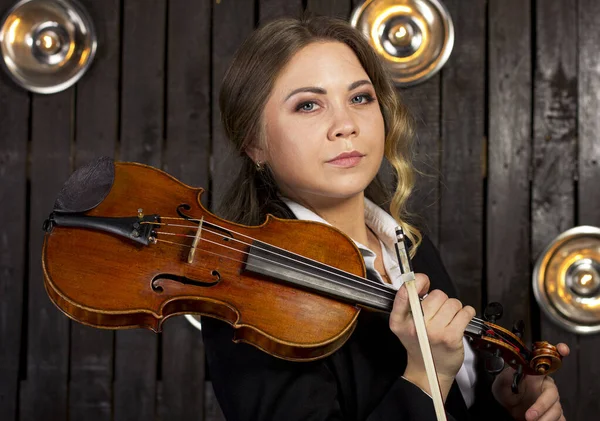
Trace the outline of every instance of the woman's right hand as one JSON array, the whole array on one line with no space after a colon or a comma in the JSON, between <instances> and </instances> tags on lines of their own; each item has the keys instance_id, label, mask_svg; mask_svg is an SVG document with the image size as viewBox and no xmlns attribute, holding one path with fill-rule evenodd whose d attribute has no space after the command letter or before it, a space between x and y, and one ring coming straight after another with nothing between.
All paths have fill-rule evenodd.
<instances>
[{"instance_id":1,"label":"woman's right hand","mask_svg":"<svg viewBox=\"0 0 600 421\"><path fill-rule=\"evenodd\" d=\"M465 329L469 322L475 315L475 309L470 306L463 306L459 300L450 298L440 290L432 290L421 302L428 336L442 393L445 400L456 375L464 360L463 338ZM404 373L404 377L431 395L430 389L411 311L406 287L402 286L397 292L389 321L390 329L400 340L407 351L407 366ZM429 278L423 274L415 274L415 284L420 296L426 295L430 285Z\"/></svg>"}]
</instances>

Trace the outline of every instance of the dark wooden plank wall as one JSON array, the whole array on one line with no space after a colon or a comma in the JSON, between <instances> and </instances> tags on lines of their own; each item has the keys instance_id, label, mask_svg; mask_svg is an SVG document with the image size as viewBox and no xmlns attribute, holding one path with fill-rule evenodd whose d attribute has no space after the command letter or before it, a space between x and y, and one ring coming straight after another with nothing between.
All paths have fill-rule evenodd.
<instances>
[{"instance_id":1,"label":"dark wooden plank wall","mask_svg":"<svg viewBox=\"0 0 600 421\"><path fill-rule=\"evenodd\" d=\"M75 103L75 86L56 94L47 96L38 95L32 96L31 119L31 132L30 169L29 173L31 188L28 200L30 208L29 220L27 296L23 298L27 301L27 346L21 356L26 359L26 378L21 382L20 393L20 420L39 420L52 413L55 419L66 419L67 413L70 321L57 311L53 304L49 301L42 282L42 272L40 262L40 255L43 239L39 234L41 225L53 203L62 183L72 171L73 126L72 114Z\"/></svg>"},{"instance_id":2,"label":"dark wooden plank wall","mask_svg":"<svg viewBox=\"0 0 600 421\"><path fill-rule=\"evenodd\" d=\"M569 0L544 0L537 2L536 15L536 62L533 80L534 104L532 183L531 218L532 231L532 257L538 256L550 241L563 231L575 225L575 194L577 115L577 10ZM555 377L558 383L564 385L561 392L565 400L564 411L566 419L574 419L579 397L578 388L566 386L577 384L578 356L577 336L556 326L542 314L540 322L541 335L550 342L565 342L572 345L572 354ZM557 32L563 35L556 38Z\"/></svg>"},{"instance_id":3,"label":"dark wooden plank wall","mask_svg":"<svg viewBox=\"0 0 600 421\"><path fill-rule=\"evenodd\" d=\"M212 124L211 198L213 204L219 203L224 191L235 175L239 162L226 138L220 122L219 109L219 92L221 81L234 54L241 43L254 27L258 18L255 14L255 3L246 1L240 2L221 1L213 6L212 35Z\"/></svg>"},{"instance_id":4,"label":"dark wooden plank wall","mask_svg":"<svg viewBox=\"0 0 600 421\"><path fill-rule=\"evenodd\" d=\"M577 216L577 224L600 227L600 143L599 139L600 127L600 55L597 50L600 43L600 28L597 23L600 15L600 2L593 0L579 0L578 9L578 64L577 68L578 94L577 102L578 118L577 128L578 136L576 161L578 165ZM582 420L600 412L600 401L598 397L600 370L598 355L600 348L600 335L585 337L579 337L577 379L578 402L573 419Z\"/></svg>"},{"instance_id":5,"label":"dark wooden plank wall","mask_svg":"<svg viewBox=\"0 0 600 421\"><path fill-rule=\"evenodd\" d=\"M457 41L452 52L452 58L445 67L441 77L441 178L443 187L440 192L439 249L451 276L458 287L462 299L477 310L481 311L483 260L483 216L483 157L485 110L485 83L486 63L485 59L486 15L486 3L479 1L450 0L444 2L453 16Z\"/></svg>"},{"instance_id":6,"label":"dark wooden plank wall","mask_svg":"<svg viewBox=\"0 0 600 421\"><path fill-rule=\"evenodd\" d=\"M186 183L206 187L205 203L213 209L237 171L238 160L227 143L219 121L218 96L221 79L236 49L256 25L277 17L307 11L347 18L361 0L258 0L254 1L118 0L80 0L95 19L100 47L94 65L76 86L50 97L28 93L0 74L0 216L4 222L0 227L0 420L112 420L223 419L206 371L200 333L182 318L169 319L161 336L147 331L104 331L70 322L50 303L43 288L40 265L41 225L62 183L75 168L102 154L161 167ZM595 23L600 17L600 7L596 0L444 0L454 19L456 38L453 54L444 69L426 82L401 92L417 121L417 167L426 174L417 184L411 207L421 218L426 232L438 246L463 299L480 310L490 301L506 302L503 324L524 318L527 338L569 342L573 353L556 376L568 420L590 420L599 412L598 391L600 337L568 334L542 316L531 294L531 269L540 252L559 233L577 224L600 226L600 147L598 142L600 103L600 31ZM0 0L0 14L13 4L13 0Z\"/></svg>"},{"instance_id":7,"label":"dark wooden plank wall","mask_svg":"<svg viewBox=\"0 0 600 421\"><path fill-rule=\"evenodd\" d=\"M532 336L529 309L529 290L527 282L530 271L529 183L531 124L531 12L529 4L520 0L502 1L489 1L488 20L488 47L489 67L488 90L488 142L486 235L487 243L486 265L487 287L487 298L491 301L512 303L505 310L504 320L508 321L520 319L525 322L525 339L530 340Z\"/></svg>"}]
</instances>

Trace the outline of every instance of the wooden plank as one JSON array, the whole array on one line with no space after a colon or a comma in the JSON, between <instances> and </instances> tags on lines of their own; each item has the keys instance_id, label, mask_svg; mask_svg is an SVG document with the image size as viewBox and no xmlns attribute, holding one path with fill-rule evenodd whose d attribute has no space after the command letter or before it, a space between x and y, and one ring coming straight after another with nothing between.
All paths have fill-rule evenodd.
<instances>
[{"instance_id":1,"label":"wooden plank","mask_svg":"<svg viewBox=\"0 0 600 421\"><path fill-rule=\"evenodd\" d=\"M484 142L485 49L486 3L479 1L450 0L445 2L454 20L455 31L455 45L451 56L442 73L442 178L440 232L440 252L451 277L457 285L463 302L473 306L479 313L482 295L483 249L482 227L483 223L483 205L482 146Z\"/></svg>"},{"instance_id":2,"label":"wooden plank","mask_svg":"<svg viewBox=\"0 0 600 421\"><path fill-rule=\"evenodd\" d=\"M76 135L75 166L76 168L102 156L114 156L116 144L118 139L119 109L119 72L121 47L120 32L120 0L110 0L99 2L92 0L80 0L81 4L87 9L96 25L99 46L93 64L77 85Z\"/></svg>"},{"instance_id":3,"label":"wooden plank","mask_svg":"<svg viewBox=\"0 0 600 421\"><path fill-rule=\"evenodd\" d=\"M600 15L600 2L593 0L580 0L578 4L578 84L579 88L578 103L578 118L579 150L578 165L579 170L578 213L578 225L591 225L600 228L600 190L597 185L600 178L600 143L597 138L600 131L600 122L597 117L600 113L600 99L597 94L600 90L600 58L598 54L598 46L600 42L600 29L597 24L597 20ZM600 402L597 396L600 365L597 354L600 349L600 335L579 336L578 397L576 415L577 420L593 419L600 411Z\"/></svg>"},{"instance_id":4,"label":"wooden plank","mask_svg":"<svg viewBox=\"0 0 600 421\"><path fill-rule=\"evenodd\" d=\"M116 333L115 346L114 420L137 420L154 419L155 409L157 350L157 335L148 330L136 329Z\"/></svg>"},{"instance_id":5,"label":"wooden plank","mask_svg":"<svg viewBox=\"0 0 600 421\"><path fill-rule=\"evenodd\" d=\"M281 17L299 17L303 11L303 7L302 0L257 0L259 5L259 24L262 24L274 19Z\"/></svg>"},{"instance_id":6,"label":"wooden plank","mask_svg":"<svg viewBox=\"0 0 600 421\"><path fill-rule=\"evenodd\" d=\"M319 15L323 15L336 17L347 20L349 19L352 5L351 1L347 0L308 0L306 10L314 14Z\"/></svg>"},{"instance_id":7,"label":"wooden plank","mask_svg":"<svg viewBox=\"0 0 600 421\"><path fill-rule=\"evenodd\" d=\"M166 143L164 165L165 170L187 184L208 188L209 176L211 112L210 59L211 9L212 2L208 0L189 2L185 0L171 0L169 4L167 75ZM204 351L201 333L181 315L167 321L164 327L161 358L162 375L159 384L158 403L158 415L160 420L204 420L205 385L205 368Z\"/></svg>"},{"instance_id":8,"label":"wooden plank","mask_svg":"<svg viewBox=\"0 0 600 421\"><path fill-rule=\"evenodd\" d=\"M120 0L112 0L100 2L92 0L82 0L82 4L89 12L96 26L99 46L93 65L77 85L75 148L75 169L101 156L114 156L118 134L119 104L120 10ZM110 421L112 416L112 396L114 331L94 328L73 322L71 330L70 377L69 388L69 419L83 419L91 421Z\"/></svg>"},{"instance_id":9,"label":"wooden plank","mask_svg":"<svg viewBox=\"0 0 600 421\"><path fill-rule=\"evenodd\" d=\"M166 146L165 150L164 169L171 174L192 185L208 188L209 177L211 113L210 78L211 52L210 47L212 2L208 0L196 1L191 4L185 0L171 0L169 4L168 41L168 61ZM215 109L213 113L219 114Z\"/></svg>"},{"instance_id":10,"label":"wooden plank","mask_svg":"<svg viewBox=\"0 0 600 421\"><path fill-rule=\"evenodd\" d=\"M19 368L21 363L21 354L23 350L21 345L22 335L26 326L23 313L27 308L24 302L24 285L26 281L26 249L28 217L26 204L27 198L27 149L29 133L29 114L30 100L28 92L14 84L4 72L0 76L0 180L0 220L5 221L0 227L0 419L8 421L16 421L18 413ZM13 4L12 0L0 0L0 13L4 13Z\"/></svg>"},{"instance_id":11,"label":"wooden plank","mask_svg":"<svg viewBox=\"0 0 600 421\"><path fill-rule=\"evenodd\" d=\"M579 167L579 224L590 225L600 227L600 191L597 186L600 179L600 143L598 139L600 131L600 121L598 117L600 110L600 98L598 94L600 90L600 57L597 50L600 40L600 29L597 24L597 19L600 15L600 2L593 0L580 0L579 9L579 18L578 77L579 94L578 99Z\"/></svg>"},{"instance_id":12,"label":"wooden plank","mask_svg":"<svg viewBox=\"0 0 600 421\"><path fill-rule=\"evenodd\" d=\"M166 15L166 0L126 0L124 4L122 36L122 67L120 159L128 161L137 161L157 167L161 165L163 141L164 71ZM114 420L150 420L155 418L158 336L149 330L136 329L116 332L115 347Z\"/></svg>"},{"instance_id":13,"label":"wooden plank","mask_svg":"<svg viewBox=\"0 0 600 421\"><path fill-rule=\"evenodd\" d=\"M231 62L233 55L242 42L254 28L254 3L249 1L235 3L222 1L214 4L213 13L212 36L213 43L212 48L212 142L211 171L211 202L213 210L220 201L224 193L236 175L241 162L226 136L221 125L219 107L219 92L224 74Z\"/></svg>"},{"instance_id":14,"label":"wooden plank","mask_svg":"<svg viewBox=\"0 0 600 421\"><path fill-rule=\"evenodd\" d=\"M164 71L166 11L166 0L125 0L122 33L122 72L120 154L121 159L131 160L159 167L161 163L163 134L163 113Z\"/></svg>"},{"instance_id":15,"label":"wooden plank","mask_svg":"<svg viewBox=\"0 0 600 421\"><path fill-rule=\"evenodd\" d=\"M530 301L530 259L529 176L531 125L531 56L530 39L531 25L530 2L521 0L491 0L488 7L489 27L489 63L488 67L489 81L488 189L487 206L487 302L497 301L504 305L504 315L500 324L510 329L515 321L520 319L525 322L525 336L526 344L531 340Z\"/></svg>"},{"instance_id":16,"label":"wooden plank","mask_svg":"<svg viewBox=\"0 0 600 421\"><path fill-rule=\"evenodd\" d=\"M69 332L70 321L49 299L44 287L41 265L41 254L43 238L41 230L42 224L52 210L55 199L65 181L71 173L72 123L71 119L74 105L74 87L65 91L51 95L33 95L32 109L31 154L31 171L29 249L27 357L27 375L21 386L19 420L67 419L67 394L68 372Z\"/></svg>"},{"instance_id":17,"label":"wooden plank","mask_svg":"<svg viewBox=\"0 0 600 421\"><path fill-rule=\"evenodd\" d=\"M418 85L402 90L402 99L409 108L415 119L415 160L414 164L419 173L416 180L415 189L409 203L409 209L413 213L419 227L431 238L435 245L439 245L440 192L439 181L440 171L440 73Z\"/></svg>"},{"instance_id":18,"label":"wooden plank","mask_svg":"<svg viewBox=\"0 0 600 421\"><path fill-rule=\"evenodd\" d=\"M165 322L163 337L162 370L162 379L160 383L159 403L158 407L159 415L158 420L188 419L213 421L208 417L204 415L206 405L219 407L219 405L214 396L207 398L212 399L205 403L205 366L204 349L201 332L193 326L182 316L178 316Z\"/></svg>"},{"instance_id":19,"label":"wooden plank","mask_svg":"<svg viewBox=\"0 0 600 421\"><path fill-rule=\"evenodd\" d=\"M574 225L574 184L576 136L577 84L577 12L570 0L537 0L536 5L536 58L534 84L534 125L532 201L532 258L536 260L545 247L559 234ZM562 368L554 375L559 389L566 419L575 419L576 407L580 397L576 387L578 367L577 337L554 324L543 313L541 319L541 339L552 343L565 342L571 346L572 355L564 360Z\"/></svg>"}]
</instances>

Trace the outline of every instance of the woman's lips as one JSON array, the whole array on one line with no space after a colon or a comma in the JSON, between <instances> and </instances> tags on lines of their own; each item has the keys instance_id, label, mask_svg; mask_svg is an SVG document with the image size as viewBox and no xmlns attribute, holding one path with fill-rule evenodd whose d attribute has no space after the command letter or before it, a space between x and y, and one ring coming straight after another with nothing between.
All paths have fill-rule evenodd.
<instances>
[{"instance_id":1,"label":"woman's lips","mask_svg":"<svg viewBox=\"0 0 600 421\"><path fill-rule=\"evenodd\" d=\"M350 152L345 152L326 162L332 165L339 167L348 168L358 165L364 156L364 155L356 151Z\"/></svg>"}]
</instances>

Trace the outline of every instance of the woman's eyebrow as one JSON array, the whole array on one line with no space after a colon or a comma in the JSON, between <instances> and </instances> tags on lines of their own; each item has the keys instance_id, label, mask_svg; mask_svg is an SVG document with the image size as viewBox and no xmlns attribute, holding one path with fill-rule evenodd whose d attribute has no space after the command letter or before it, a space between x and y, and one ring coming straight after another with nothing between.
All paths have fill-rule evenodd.
<instances>
[{"instance_id":1,"label":"woman's eyebrow","mask_svg":"<svg viewBox=\"0 0 600 421\"><path fill-rule=\"evenodd\" d=\"M326 94L327 92L325 89L317 87L302 87L294 90L287 95L284 101L286 101L295 94L303 92L309 92L317 94ZM371 82L368 80L359 80L352 83L348 86L348 91L355 89L360 86L368 84L371 85Z\"/></svg>"},{"instance_id":2,"label":"woman's eyebrow","mask_svg":"<svg viewBox=\"0 0 600 421\"><path fill-rule=\"evenodd\" d=\"M287 101L289 98L298 93L305 92L309 92L319 94L326 94L327 92L325 89L316 87L303 87L294 90L286 96L285 100L283 101Z\"/></svg>"},{"instance_id":3,"label":"woman's eyebrow","mask_svg":"<svg viewBox=\"0 0 600 421\"><path fill-rule=\"evenodd\" d=\"M356 81L350 84L348 88L348 91L350 91L357 88L357 87L368 84L368 85L372 85L372 83L368 80L358 80L360 81Z\"/></svg>"}]
</instances>

